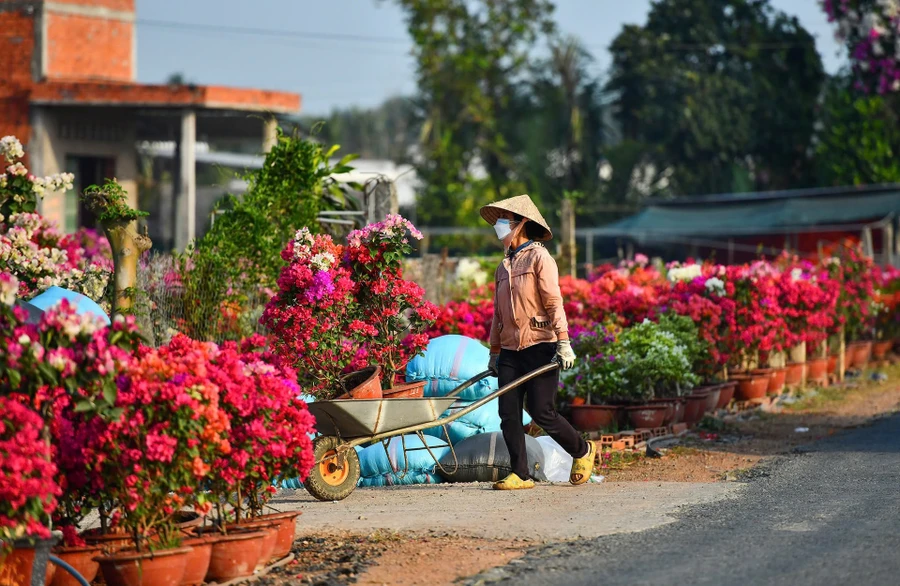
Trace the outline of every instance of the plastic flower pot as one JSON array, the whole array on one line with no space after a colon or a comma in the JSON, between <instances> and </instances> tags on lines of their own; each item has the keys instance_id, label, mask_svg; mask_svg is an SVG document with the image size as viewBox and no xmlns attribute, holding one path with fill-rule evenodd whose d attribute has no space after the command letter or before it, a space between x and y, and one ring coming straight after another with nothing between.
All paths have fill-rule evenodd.
<instances>
[{"instance_id":1,"label":"plastic flower pot","mask_svg":"<svg viewBox=\"0 0 900 586\"><path fill-rule=\"evenodd\" d=\"M266 532L240 532L235 534L210 536L213 543L209 569L205 580L223 582L252 575L262 553L263 542L266 537Z\"/></svg>"},{"instance_id":2,"label":"plastic flower pot","mask_svg":"<svg viewBox=\"0 0 900 586\"><path fill-rule=\"evenodd\" d=\"M636 429L649 428L651 429L661 427L668 411L668 406L659 404L646 404L644 405L630 406L625 408L631 425Z\"/></svg>"},{"instance_id":3,"label":"plastic flower pot","mask_svg":"<svg viewBox=\"0 0 900 586\"><path fill-rule=\"evenodd\" d=\"M188 554L184 574L181 581L181 586L199 586L204 583L204 580L208 572L212 554L213 538L208 537L194 537L189 539L185 539L182 543L183 546L192 548L192 552Z\"/></svg>"},{"instance_id":4,"label":"plastic flower pot","mask_svg":"<svg viewBox=\"0 0 900 586\"><path fill-rule=\"evenodd\" d=\"M683 422L690 426L695 425L703 418L707 394L706 392L699 392L688 396L685 400L685 405L683 418Z\"/></svg>"},{"instance_id":5,"label":"plastic flower pot","mask_svg":"<svg viewBox=\"0 0 900 586\"><path fill-rule=\"evenodd\" d=\"M301 511L290 511L292 512L272 513L253 518L256 520L274 522L278 523L276 544L270 562L276 561L282 559L290 553L294 540L296 529L296 519L301 515Z\"/></svg>"},{"instance_id":6,"label":"plastic flower pot","mask_svg":"<svg viewBox=\"0 0 900 586\"><path fill-rule=\"evenodd\" d=\"M777 368L773 369L767 390L767 394L772 395L780 395L784 389L787 370L786 368Z\"/></svg>"},{"instance_id":7,"label":"plastic flower pot","mask_svg":"<svg viewBox=\"0 0 900 586\"><path fill-rule=\"evenodd\" d=\"M150 552L138 553L133 550L121 550L115 553L99 556L95 558L99 563L103 578L108 586L157 586L180 585L184 575L189 555L192 550L189 546Z\"/></svg>"},{"instance_id":8,"label":"plastic flower pot","mask_svg":"<svg viewBox=\"0 0 900 586\"><path fill-rule=\"evenodd\" d=\"M572 405L570 408L570 416L573 426L580 431L585 432L600 431L611 426L616 420L617 413L620 409L616 406L604 405Z\"/></svg>"},{"instance_id":9,"label":"plastic flower pot","mask_svg":"<svg viewBox=\"0 0 900 586\"><path fill-rule=\"evenodd\" d=\"M383 398L387 399L406 398L422 398L424 395L424 388L428 381L423 380L411 383L398 384L390 389L382 390Z\"/></svg>"},{"instance_id":10,"label":"plastic flower pot","mask_svg":"<svg viewBox=\"0 0 900 586\"><path fill-rule=\"evenodd\" d=\"M872 355L874 358L879 360L884 359L888 352L892 349L893 345L893 341L880 341L873 344L872 351Z\"/></svg>"},{"instance_id":11,"label":"plastic flower pot","mask_svg":"<svg viewBox=\"0 0 900 586\"><path fill-rule=\"evenodd\" d=\"M381 385L381 367L380 366L370 367L342 376L341 381L345 389L349 389L347 393L336 398L339 399L381 399L383 396Z\"/></svg>"},{"instance_id":12,"label":"plastic flower pot","mask_svg":"<svg viewBox=\"0 0 900 586\"><path fill-rule=\"evenodd\" d=\"M89 546L85 547L58 547L53 549L53 554L70 565L89 583L95 579L99 571L99 563L94 559L102 553L100 546ZM53 579L49 582L50 586L79 586L80 584L72 575L63 570L55 571Z\"/></svg>"},{"instance_id":13,"label":"plastic flower pot","mask_svg":"<svg viewBox=\"0 0 900 586\"><path fill-rule=\"evenodd\" d=\"M765 398L771 378L771 374L767 375L739 375L732 377L738 383L736 393L736 399L744 401Z\"/></svg>"},{"instance_id":14,"label":"plastic flower pot","mask_svg":"<svg viewBox=\"0 0 900 586\"><path fill-rule=\"evenodd\" d=\"M797 386L802 384L803 376L806 365L805 363L789 363L786 368L785 383L788 386Z\"/></svg>"},{"instance_id":15,"label":"plastic flower pot","mask_svg":"<svg viewBox=\"0 0 900 586\"><path fill-rule=\"evenodd\" d=\"M733 398L736 390L737 384L736 382L728 382L720 385L720 391L719 400L716 406L716 409L723 409L727 407Z\"/></svg>"},{"instance_id":16,"label":"plastic flower pot","mask_svg":"<svg viewBox=\"0 0 900 586\"><path fill-rule=\"evenodd\" d=\"M34 584L49 584L55 576L56 565L49 563L49 554L56 539L24 539L13 543L13 549L4 555L0 552L0 584L14 586L30 586ZM39 579L43 574L44 580Z\"/></svg>"},{"instance_id":17,"label":"plastic flower pot","mask_svg":"<svg viewBox=\"0 0 900 586\"><path fill-rule=\"evenodd\" d=\"M829 366L832 359L831 357L827 358L820 358L808 360L806 364L807 372L807 380L819 383L827 381L827 377L830 371Z\"/></svg>"}]
</instances>

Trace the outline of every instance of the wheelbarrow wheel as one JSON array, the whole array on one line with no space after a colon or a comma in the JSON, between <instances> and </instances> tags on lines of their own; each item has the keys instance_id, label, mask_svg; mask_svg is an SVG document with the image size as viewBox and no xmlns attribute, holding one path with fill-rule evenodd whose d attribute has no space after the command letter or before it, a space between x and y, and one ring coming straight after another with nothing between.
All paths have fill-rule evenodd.
<instances>
[{"instance_id":1,"label":"wheelbarrow wheel","mask_svg":"<svg viewBox=\"0 0 900 586\"><path fill-rule=\"evenodd\" d=\"M305 484L307 491L318 500L327 501L343 500L355 490L360 477L360 464L357 452L354 448L338 451L342 443L339 438L332 436L320 436L313 441L314 461L319 463L314 465Z\"/></svg>"}]
</instances>

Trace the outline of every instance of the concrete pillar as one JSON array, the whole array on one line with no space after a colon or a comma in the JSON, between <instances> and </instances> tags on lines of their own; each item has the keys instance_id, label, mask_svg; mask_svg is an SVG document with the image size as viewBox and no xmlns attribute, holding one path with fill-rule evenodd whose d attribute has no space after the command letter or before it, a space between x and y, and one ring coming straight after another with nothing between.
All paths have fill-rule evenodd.
<instances>
[{"instance_id":1,"label":"concrete pillar","mask_svg":"<svg viewBox=\"0 0 900 586\"><path fill-rule=\"evenodd\" d=\"M264 118L263 127L263 153L268 153L273 149L277 142L277 132L278 126L277 119L273 116L268 116Z\"/></svg>"},{"instance_id":2,"label":"concrete pillar","mask_svg":"<svg viewBox=\"0 0 900 586\"><path fill-rule=\"evenodd\" d=\"M367 223L372 223L382 221L389 214L395 214L399 213L399 202L396 187L393 181L385 176L381 176L367 182L364 189L366 197L366 217Z\"/></svg>"},{"instance_id":3,"label":"concrete pillar","mask_svg":"<svg viewBox=\"0 0 900 586\"><path fill-rule=\"evenodd\" d=\"M894 243L893 227L893 223L888 223L883 227L882 236L883 264L885 266L893 266L894 262L894 252L893 241Z\"/></svg>"},{"instance_id":4,"label":"concrete pillar","mask_svg":"<svg viewBox=\"0 0 900 586\"><path fill-rule=\"evenodd\" d=\"M872 238L872 233L871 228L867 226L862 230L861 234L861 238L863 246L863 254L870 258L874 258L874 250Z\"/></svg>"},{"instance_id":5,"label":"concrete pillar","mask_svg":"<svg viewBox=\"0 0 900 586\"><path fill-rule=\"evenodd\" d=\"M577 254L577 247L575 237L575 213L574 202L568 198L563 198L561 209L561 238L562 258L560 274L568 274L574 277L576 276Z\"/></svg>"},{"instance_id":6,"label":"concrete pillar","mask_svg":"<svg viewBox=\"0 0 900 586\"><path fill-rule=\"evenodd\" d=\"M182 252L190 242L194 240L196 233L196 112L192 110L184 110L181 115L181 130L179 140L179 174L178 195L176 205L177 213L175 239L175 248Z\"/></svg>"},{"instance_id":7,"label":"concrete pillar","mask_svg":"<svg viewBox=\"0 0 900 586\"><path fill-rule=\"evenodd\" d=\"M586 235L586 257L585 261L586 263L587 271L592 271L594 262L594 250L593 233L589 232Z\"/></svg>"}]
</instances>

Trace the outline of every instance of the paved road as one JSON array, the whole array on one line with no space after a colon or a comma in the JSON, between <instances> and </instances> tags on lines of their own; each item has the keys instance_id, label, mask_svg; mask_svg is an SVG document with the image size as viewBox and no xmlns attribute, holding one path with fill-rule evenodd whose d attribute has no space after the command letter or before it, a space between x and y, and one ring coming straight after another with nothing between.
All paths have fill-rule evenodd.
<instances>
[{"instance_id":1,"label":"paved road","mask_svg":"<svg viewBox=\"0 0 900 586\"><path fill-rule=\"evenodd\" d=\"M900 416L895 416L815 444L759 470L744 491L730 499L692 507L681 513L677 522L650 531L585 540L577 543L540 548L525 558L472 579L468 584L514 583L518 586L558 585L678 584L827 586L832 585L900 585ZM600 505L588 502L587 507Z\"/></svg>"}]
</instances>

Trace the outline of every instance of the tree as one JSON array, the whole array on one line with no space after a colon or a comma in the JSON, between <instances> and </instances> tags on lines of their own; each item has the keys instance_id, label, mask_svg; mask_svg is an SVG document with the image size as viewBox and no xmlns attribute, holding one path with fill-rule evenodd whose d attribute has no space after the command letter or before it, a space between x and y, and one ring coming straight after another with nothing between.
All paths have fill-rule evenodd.
<instances>
[{"instance_id":1,"label":"tree","mask_svg":"<svg viewBox=\"0 0 900 586\"><path fill-rule=\"evenodd\" d=\"M742 185L763 189L796 187L812 182L812 165L807 155L814 124L814 106L825 74L812 37L795 19L771 8L766 0L663 0L652 5L646 26L626 26L611 45L613 64L607 89L615 96L614 105L625 139L657 148L661 166L672 168L672 188L675 193L728 192Z\"/></svg>"},{"instance_id":2,"label":"tree","mask_svg":"<svg viewBox=\"0 0 900 586\"><path fill-rule=\"evenodd\" d=\"M833 79L828 85L824 96L822 112L821 129L817 136L816 157L822 182L828 185L841 186L900 182L900 129L897 112L884 97L875 95L860 95L853 91L853 80L850 75L842 74Z\"/></svg>"},{"instance_id":3,"label":"tree","mask_svg":"<svg viewBox=\"0 0 900 586\"><path fill-rule=\"evenodd\" d=\"M406 13L406 25L413 39L418 93L414 102L421 129L419 155L413 159L423 187L419 197L417 215L423 225L471 224L478 221L476 209L487 201L518 194L523 187L513 176L516 163L506 134L500 122L501 115L516 97L519 85L524 83L533 46L553 31L552 4L549 0L395 0Z\"/></svg>"}]
</instances>

